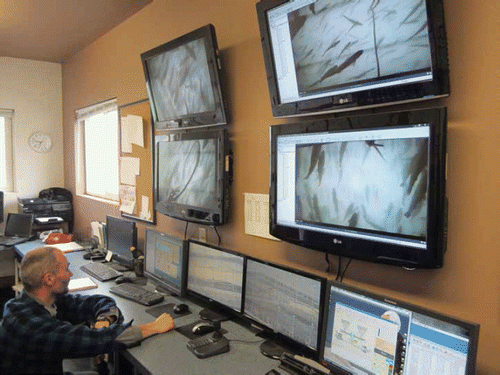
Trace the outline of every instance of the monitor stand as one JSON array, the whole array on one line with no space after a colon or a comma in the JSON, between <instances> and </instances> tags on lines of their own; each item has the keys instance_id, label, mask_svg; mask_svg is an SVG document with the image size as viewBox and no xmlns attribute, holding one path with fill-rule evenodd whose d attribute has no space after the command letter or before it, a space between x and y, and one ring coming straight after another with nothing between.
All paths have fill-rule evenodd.
<instances>
[{"instance_id":1,"label":"monitor stand","mask_svg":"<svg viewBox=\"0 0 500 375\"><path fill-rule=\"evenodd\" d=\"M215 322L217 322L229 320L229 317L225 315L218 312L216 312L207 308L205 308L199 312L199 315L200 319Z\"/></svg>"},{"instance_id":2,"label":"monitor stand","mask_svg":"<svg viewBox=\"0 0 500 375\"><path fill-rule=\"evenodd\" d=\"M279 345L271 339L266 339L260 346L260 350L263 355L270 358L275 359L280 359L283 352L287 352L287 350L283 347Z\"/></svg>"}]
</instances>

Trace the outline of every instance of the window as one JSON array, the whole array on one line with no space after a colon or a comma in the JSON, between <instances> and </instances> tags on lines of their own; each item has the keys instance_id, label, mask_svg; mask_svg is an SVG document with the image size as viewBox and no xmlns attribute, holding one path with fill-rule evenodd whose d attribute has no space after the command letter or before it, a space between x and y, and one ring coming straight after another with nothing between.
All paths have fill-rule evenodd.
<instances>
[{"instance_id":1,"label":"window","mask_svg":"<svg viewBox=\"0 0 500 375\"><path fill-rule=\"evenodd\" d=\"M0 190L7 191L13 191L12 164L12 119L14 114L14 110L0 109Z\"/></svg>"},{"instance_id":2,"label":"window","mask_svg":"<svg viewBox=\"0 0 500 375\"><path fill-rule=\"evenodd\" d=\"M77 193L114 201L118 201L119 193L119 130L118 111L115 99L81 109L76 111L77 120L76 125L76 162L77 184Z\"/></svg>"}]
</instances>

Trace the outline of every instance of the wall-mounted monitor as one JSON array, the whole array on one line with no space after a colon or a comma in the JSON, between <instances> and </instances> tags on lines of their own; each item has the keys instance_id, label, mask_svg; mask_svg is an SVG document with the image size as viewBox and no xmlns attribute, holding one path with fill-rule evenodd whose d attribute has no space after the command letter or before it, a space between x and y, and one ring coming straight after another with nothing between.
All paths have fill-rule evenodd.
<instances>
[{"instance_id":1,"label":"wall-mounted monitor","mask_svg":"<svg viewBox=\"0 0 500 375\"><path fill-rule=\"evenodd\" d=\"M150 102L154 123L156 129L215 125L226 124L226 118L219 73L221 68L219 59L216 35L214 26L209 24L141 54L141 58L144 70L147 90Z\"/></svg>"},{"instance_id":2,"label":"wall-mounted monitor","mask_svg":"<svg viewBox=\"0 0 500 375\"><path fill-rule=\"evenodd\" d=\"M245 256L208 244L190 240L188 243L189 252L188 259L188 267L187 288L188 292L200 298L205 301L209 302L209 309L215 309L215 313L221 312L223 316L226 312L242 313L244 268L245 264Z\"/></svg>"},{"instance_id":3,"label":"wall-mounted monitor","mask_svg":"<svg viewBox=\"0 0 500 375\"><path fill-rule=\"evenodd\" d=\"M449 72L442 0L375 1L371 0L349 1L309 0L263 0L256 4L272 108L274 117L300 116L437 98L449 95Z\"/></svg>"},{"instance_id":4,"label":"wall-mounted monitor","mask_svg":"<svg viewBox=\"0 0 500 375\"><path fill-rule=\"evenodd\" d=\"M133 264L133 254L131 250L132 247L137 249L137 232L135 222L112 216L106 216L106 245L107 251L111 251L113 255L112 259L130 268Z\"/></svg>"},{"instance_id":5,"label":"wall-mounted monitor","mask_svg":"<svg viewBox=\"0 0 500 375\"><path fill-rule=\"evenodd\" d=\"M187 241L147 228L145 235L145 274L150 278L161 288L166 289L169 293L180 296L184 296L186 288L187 266Z\"/></svg>"},{"instance_id":6,"label":"wall-mounted monitor","mask_svg":"<svg viewBox=\"0 0 500 375\"><path fill-rule=\"evenodd\" d=\"M227 133L224 129L214 130L192 130L182 132L178 131L155 136L156 149L155 153L156 187L155 200L157 212L182 220L210 225L218 225L226 222L228 198L229 173L227 169L228 145Z\"/></svg>"},{"instance_id":7,"label":"wall-mounted monitor","mask_svg":"<svg viewBox=\"0 0 500 375\"><path fill-rule=\"evenodd\" d=\"M305 247L352 258L416 268L437 268L442 266L446 243L447 202L445 195L446 163L446 108L441 108L360 116L342 117L318 121L271 126L270 233L276 237Z\"/></svg>"},{"instance_id":8,"label":"wall-mounted monitor","mask_svg":"<svg viewBox=\"0 0 500 375\"><path fill-rule=\"evenodd\" d=\"M320 358L321 362L336 374L352 375L357 374L394 375L403 374L407 375L438 374L471 375L475 374L475 368L479 331L479 325L454 318L413 305L334 282L330 282L327 287L327 295L325 303L324 320Z\"/></svg>"},{"instance_id":9,"label":"wall-mounted monitor","mask_svg":"<svg viewBox=\"0 0 500 375\"><path fill-rule=\"evenodd\" d=\"M261 353L278 359L281 352L285 347L293 352L317 356L322 318L322 307L325 283L325 279L318 276L254 259L247 258L247 262L244 301L244 315L262 326L264 336L270 338L261 344Z\"/></svg>"}]
</instances>

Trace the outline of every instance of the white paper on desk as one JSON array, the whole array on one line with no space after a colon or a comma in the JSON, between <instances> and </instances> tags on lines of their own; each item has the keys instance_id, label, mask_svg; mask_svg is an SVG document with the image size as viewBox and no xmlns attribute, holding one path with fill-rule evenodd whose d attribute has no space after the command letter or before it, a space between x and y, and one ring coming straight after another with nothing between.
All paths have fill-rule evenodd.
<instances>
[{"instance_id":1,"label":"white paper on desk","mask_svg":"<svg viewBox=\"0 0 500 375\"><path fill-rule=\"evenodd\" d=\"M84 277L82 278L72 279L71 278L68 286L69 292L79 291L98 288L98 286L93 280L88 277Z\"/></svg>"},{"instance_id":2,"label":"white paper on desk","mask_svg":"<svg viewBox=\"0 0 500 375\"><path fill-rule=\"evenodd\" d=\"M85 249L82 246L75 242L68 242L70 243L66 243L50 245L52 247L54 247L60 250L65 253L68 252L76 251Z\"/></svg>"},{"instance_id":3,"label":"white paper on desk","mask_svg":"<svg viewBox=\"0 0 500 375\"><path fill-rule=\"evenodd\" d=\"M140 174L140 159L132 157L120 157L120 183L123 184L136 186L136 176Z\"/></svg>"},{"instance_id":4,"label":"white paper on desk","mask_svg":"<svg viewBox=\"0 0 500 375\"><path fill-rule=\"evenodd\" d=\"M144 148L144 141L143 118L140 116L132 115L128 115L121 118L121 145L123 153L132 153L132 143Z\"/></svg>"}]
</instances>

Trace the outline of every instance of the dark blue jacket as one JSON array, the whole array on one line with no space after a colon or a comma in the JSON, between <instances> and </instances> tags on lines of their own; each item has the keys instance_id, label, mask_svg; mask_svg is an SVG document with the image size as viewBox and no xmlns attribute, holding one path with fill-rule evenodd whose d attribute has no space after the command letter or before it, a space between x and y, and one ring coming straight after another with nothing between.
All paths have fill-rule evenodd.
<instances>
[{"instance_id":1,"label":"dark blue jacket","mask_svg":"<svg viewBox=\"0 0 500 375\"><path fill-rule=\"evenodd\" d=\"M92 295L84 296L76 294L67 294L59 297L56 301L57 315L54 317L39 303L23 292L19 297L12 299L6 303L0 328L0 374L51 373L62 374L62 360L66 358L89 357L121 349L125 346L115 340L130 324L122 324L123 318L108 328L96 329L89 328L89 323L94 322L98 316L116 305L112 298L100 295Z\"/></svg>"}]
</instances>

